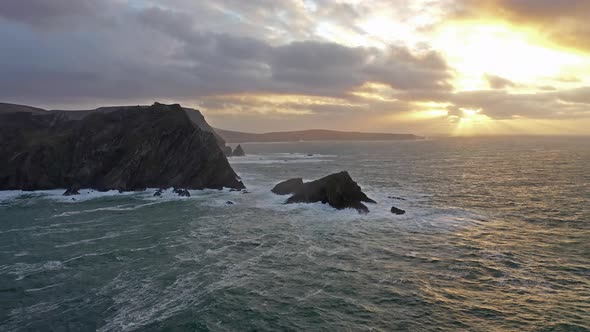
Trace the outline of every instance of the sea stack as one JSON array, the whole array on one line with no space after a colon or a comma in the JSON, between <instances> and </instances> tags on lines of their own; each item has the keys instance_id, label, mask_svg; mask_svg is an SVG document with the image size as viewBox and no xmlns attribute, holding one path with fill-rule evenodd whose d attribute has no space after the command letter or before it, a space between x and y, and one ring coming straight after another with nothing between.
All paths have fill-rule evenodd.
<instances>
[{"instance_id":1,"label":"sea stack","mask_svg":"<svg viewBox=\"0 0 590 332\"><path fill-rule=\"evenodd\" d=\"M228 157L232 156L233 153L231 147L227 146L223 146L222 149L223 152L226 157Z\"/></svg>"},{"instance_id":2,"label":"sea stack","mask_svg":"<svg viewBox=\"0 0 590 332\"><path fill-rule=\"evenodd\" d=\"M240 189L245 188L226 159L219 140L200 114L192 115L202 123L193 121L187 110L177 104L165 105L157 103L151 106L126 106L101 108L89 111L46 111L18 105L0 104L0 161L0 190L41 190L63 188L88 188L104 191L109 190L132 191L147 188L220 189L224 187Z\"/></svg>"},{"instance_id":3,"label":"sea stack","mask_svg":"<svg viewBox=\"0 0 590 332\"><path fill-rule=\"evenodd\" d=\"M286 202L286 204L297 203L306 203L321 202L329 205L337 209L342 209L351 208L355 209L360 213L368 213L369 209L362 202L373 203L377 203L365 194L358 185L350 176L348 172L344 171L343 172L335 173L314 181L302 184ZM298 182L297 179L291 179L292 183ZM279 184L279 185L287 183L289 181Z\"/></svg>"},{"instance_id":4,"label":"sea stack","mask_svg":"<svg viewBox=\"0 0 590 332\"><path fill-rule=\"evenodd\" d=\"M280 195L284 195L293 194L295 193L303 187L304 183L302 179L303 178L294 178L282 182L276 185L275 186L271 191L275 194Z\"/></svg>"},{"instance_id":5,"label":"sea stack","mask_svg":"<svg viewBox=\"0 0 590 332\"><path fill-rule=\"evenodd\" d=\"M236 156L240 157L241 156L245 156L245 153L241 145L238 145L234 150L232 153L232 156Z\"/></svg>"}]
</instances>

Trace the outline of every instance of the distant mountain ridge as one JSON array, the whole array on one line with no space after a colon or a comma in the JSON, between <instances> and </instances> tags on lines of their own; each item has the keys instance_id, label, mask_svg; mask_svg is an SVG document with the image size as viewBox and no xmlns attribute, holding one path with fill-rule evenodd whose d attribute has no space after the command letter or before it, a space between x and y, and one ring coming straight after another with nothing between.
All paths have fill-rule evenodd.
<instances>
[{"instance_id":1,"label":"distant mountain ridge","mask_svg":"<svg viewBox=\"0 0 590 332\"><path fill-rule=\"evenodd\" d=\"M215 132L220 136L228 143L263 142L283 142L306 141L344 141L348 140L353 141L410 140L416 140L423 139L423 137L411 134L376 133L351 132L317 129L297 131L259 133L247 133L214 128Z\"/></svg>"}]
</instances>

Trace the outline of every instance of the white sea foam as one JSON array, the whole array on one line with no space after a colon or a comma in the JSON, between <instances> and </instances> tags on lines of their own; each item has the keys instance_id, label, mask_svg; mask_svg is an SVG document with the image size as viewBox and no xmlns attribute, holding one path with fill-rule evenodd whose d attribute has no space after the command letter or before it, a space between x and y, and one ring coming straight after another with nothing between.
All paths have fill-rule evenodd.
<instances>
[{"instance_id":1,"label":"white sea foam","mask_svg":"<svg viewBox=\"0 0 590 332\"><path fill-rule=\"evenodd\" d=\"M20 262L10 265L6 265L0 266L0 274L6 274L16 276L16 280L21 280L26 277L26 276L43 272L50 271L60 270L64 268L63 262L59 261L45 261L47 262L34 263L30 264L28 263Z\"/></svg>"},{"instance_id":2,"label":"white sea foam","mask_svg":"<svg viewBox=\"0 0 590 332\"><path fill-rule=\"evenodd\" d=\"M27 292L36 292L48 289L62 285L64 284L62 283L58 283L54 284L38 288L33 288L24 290Z\"/></svg>"},{"instance_id":3,"label":"white sea foam","mask_svg":"<svg viewBox=\"0 0 590 332\"><path fill-rule=\"evenodd\" d=\"M104 211L131 211L143 208L149 206L161 203L162 202L150 202L152 203L140 204L137 205L129 204L112 206L100 208L83 210L76 211L64 212L60 214L55 215L52 217L67 217L80 214Z\"/></svg>"},{"instance_id":4,"label":"white sea foam","mask_svg":"<svg viewBox=\"0 0 590 332\"><path fill-rule=\"evenodd\" d=\"M137 232L137 230L133 229L130 230L118 232L109 232L105 234L106 235L100 237L87 239L76 241L74 241L62 244L55 245L56 248L61 248L74 246L79 245L84 245L96 242L102 240L110 239L122 236L122 235Z\"/></svg>"},{"instance_id":5,"label":"white sea foam","mask_svg":"<svg viewBox=\"0 0 590 332\"><path fill-rule=\"evenodd\" d=\"M271 154L259 154L248 155L241 157L232 157L228 158L230 164L263 164L308 163L318 163L331 162L333 158L337 158L339 156L335 155L309 154L295 153L273 153Z\"/></svg>"},{"instance_id":6,"label":"white sea foam","mask_svg":"<svg viewBox=\"0 0 590 332\"><path fill-rule=\"evenodd\" d=\"M79 189L80 195L70 196L63 196L65 189L54 189L52 190L22 191L19 190L15 191L0 191L0 202L3 202L27 198L40 198L53 200L66 203L73 203L82 202L94 199L106 197L127 196L137 194L136 192L123 192L121 193L115 190L103 192L90 189Z\"/></svg>"}]
</instances>

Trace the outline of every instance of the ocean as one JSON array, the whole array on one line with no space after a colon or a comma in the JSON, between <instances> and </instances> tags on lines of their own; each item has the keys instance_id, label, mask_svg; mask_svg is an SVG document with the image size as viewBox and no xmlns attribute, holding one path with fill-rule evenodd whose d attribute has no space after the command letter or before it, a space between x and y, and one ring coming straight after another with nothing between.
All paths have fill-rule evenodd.
<instances>
[{"instance_id":1,"label":"ocean","mask_svg":"<svg viewBox=\"0 0 590 332\"><path fill-rule=\"evenodd\" d=\"M311 142L242 144L248 156L229 158L250 193L211 190L193 191L190 198L177 197L168 190L160 199L152 196L154 189L139 193L96 192L84 190L74 199L61 196L63 190L30 192L0 191L0 331L586 331L590 330L590 138L542 137L492 137L379 142ZM269 192L277 182L298 176L310 181L345 169L378 204L367 204L371 212L363 216L352 210L336 210L322 203L283 205L286 198ZM392 205L408 211L400 217L389 212Z\"/></svg>"}]
</instances>

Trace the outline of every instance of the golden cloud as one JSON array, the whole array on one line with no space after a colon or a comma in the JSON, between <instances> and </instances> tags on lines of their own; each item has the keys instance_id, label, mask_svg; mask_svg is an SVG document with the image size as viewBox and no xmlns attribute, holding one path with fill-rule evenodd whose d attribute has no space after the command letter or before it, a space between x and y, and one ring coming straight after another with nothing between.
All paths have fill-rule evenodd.
<instances>
[{"instance_id":1,"label":"golden cloud","mask_svg":"<svg viewBox=\"0 0 590 332\"><path fill-rule=\"evenodd\" d=\"M458 9L454 14L460 19L501 19L513 25L526 26L536 30L541 38L558 46L567 48L582 52L590 52L590 24L588 18L590 11L590 1L586 0L485 0L478 1L459 0Z\"/></svg>"}]
</instances>

